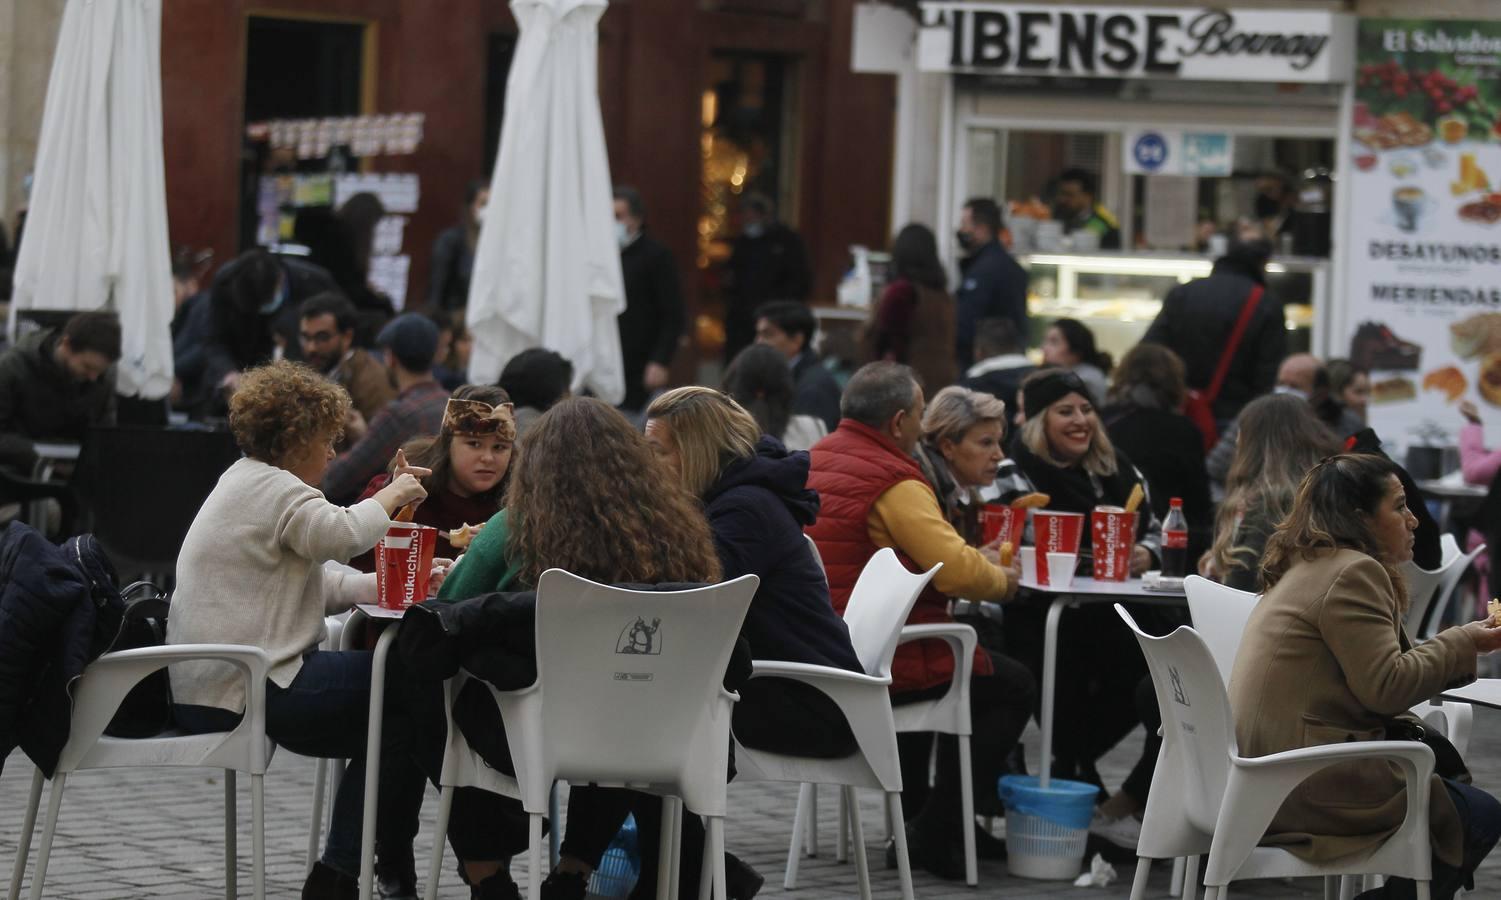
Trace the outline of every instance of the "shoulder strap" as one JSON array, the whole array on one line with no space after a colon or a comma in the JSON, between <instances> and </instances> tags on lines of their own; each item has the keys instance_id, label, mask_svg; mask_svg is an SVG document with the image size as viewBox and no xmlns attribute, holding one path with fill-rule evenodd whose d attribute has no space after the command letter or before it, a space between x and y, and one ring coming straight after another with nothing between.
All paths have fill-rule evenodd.
<instances>
[{"instance_id":1,"label":"shoulder strap","mask_svg":"<svg viewBox=\"0 0 1501 900\"><path fill-rule=\"evenodd\" d=\"M1231 363L1246 330L1264 292L1264 287L1256 283L1252 288L1218 362L1216 370L1205 394L1206 401L1212 404L1220 393Z\"/></svg>"}]
</instances>

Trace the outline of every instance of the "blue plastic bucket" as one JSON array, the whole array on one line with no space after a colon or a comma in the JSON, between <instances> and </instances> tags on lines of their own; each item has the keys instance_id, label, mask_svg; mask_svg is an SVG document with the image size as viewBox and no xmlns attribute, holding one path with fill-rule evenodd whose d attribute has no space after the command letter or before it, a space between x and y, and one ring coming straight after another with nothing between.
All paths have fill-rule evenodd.
<instances>
[{"instance_id":1,"label":"blue plastic bucket","mask_svg":"<svg viewBox=\"0 0 1501 900\"><path fill-rule=\"evenodd\" d=\"M639 855L637 828L633 816L628 816L621 829L614 838L590 880L589 893L597 897L618 898L628 897L640 876L641 865Z\"/></svg>"},{"instance_id":2,"label":"blue plastic bucket","mask_svg":"<svg viewBox=\"0 0 1501 900\"><path fill-rule=\"evenodd\" d=\"M1053 778L1047 788L1042 787L1038 778L1033 776L1009 775L999 779L999 793L1006 810L1006 835L1008 850L1008 868L1012 874L1027 878L1070 880L1076 877L1081 868L1098 789L1095 785Z\"/></svg>"}]
</instances>

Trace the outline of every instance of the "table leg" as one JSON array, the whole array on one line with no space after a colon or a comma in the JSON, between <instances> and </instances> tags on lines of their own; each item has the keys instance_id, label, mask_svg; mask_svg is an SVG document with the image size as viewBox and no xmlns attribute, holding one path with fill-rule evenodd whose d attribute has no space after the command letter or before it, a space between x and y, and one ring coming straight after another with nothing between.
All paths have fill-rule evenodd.
<instances>
[{"instance_id":1,"label":"table leg","mask_svg":"<svg viewBox=\"0 0 1501 900\"><path fill-rule=\"evenodd\" d=\"M1058 632L1062 612L1071 600L1065 596L1057 596L1050 602L1045 624L1041 706L1040 714L1041 744L1039 765L1040 785L1044 790L1050 786L1054 727L1055 723L1055 704Z\"/></svg>"},{"instance_id":2,"label":"table leg","mask_svg":"<svg viewBox=\"0 0 1501 900\"><path fill-rule=\"evenodd\" d=\"M373 892L373 878L376 813L380 764L381 729L383 722L384 672L389 651L399 627L399 622L393 621L380 634L373 653L371 679L370 702L367 730L367 742L360 873L359 886L359 900L371 900Z\"/></svg>"}]
</instances>

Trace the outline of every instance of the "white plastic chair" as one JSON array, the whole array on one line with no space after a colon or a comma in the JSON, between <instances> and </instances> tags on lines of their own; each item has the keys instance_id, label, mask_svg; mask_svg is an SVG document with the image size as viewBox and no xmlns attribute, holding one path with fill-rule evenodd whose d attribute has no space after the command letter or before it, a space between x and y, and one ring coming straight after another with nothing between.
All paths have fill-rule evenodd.
<instances>
[{"instance_id":1,"label":"white plastic chair","mask_svg":"<svg viewBox=\"0 0 1501 900\"><path fill-rule=\"evenodd\" d=\"M1210 650L1218 667L1222 682L1228 686L1235 657L1247 622L1260 595L1225 586L1193 574L1185 579L1184 585L1193 625Z\"/></svg>"},{"instance_id":2,"label":"white plastic chair","mask_svg":"<svg viewBox=\"0 0 1501 900\"><path fill-rule=\"evenodd\" d=\"M658 898L664 900L677 896L678 801L709 820L703 871L715 897L726 900L723 827L732 706L738 696L723 689L722 680L759 579L751 575L720 584L676 592L634 591L598 584L554 568L543 573L538 582L536 606L537 681L524 690L494 693L504 722L522 804L530 816L529 898L539 900L542 877L542 824L554 780L643 791L664 796ZM459 732L450 725L441 784L442 794L426 897L434 899L454 787L481 781L473 776L487 767L453 737ZM450 682L449 697L458 695Z\"/></svg>"},{"instance_id":3,"label":"white plastic chair","mask_svg":"<svg viewBox=\"0 0 1501 900\"><path fill-rule=\"evenodd\" d=\"M902 782L896 742L896 729L889 691L891 662L905 621L918 596L942 565L921 574L909 573L889 547L878 552L865 567L854 588L843 617L864 673L800 663L757 661L753 677L777 677L802 682L822 691L839 707L856 739L856 751L843 759L816 759L782 755L749 748L736 741L737 780L801 782L783 887L796 888L799 853L805 830L813 827L810 810L814 783L842 785L846 820L852 836L861 898L869 900L872 892L855 788L869 788L883 791L896 851L903 900L913 900L913 891L901 805Z\"/></svg>"},{"instance_id":4,"label":"white plastic chair","mask_svg":"<svg viewBox=\"0 0 1501 900\"><path fill-rule=\"evenodd\" d=\"M1483 543L1468 554L1463 552L1454 536L1447 533L1441 536L1442 562L1437 570L1426 570L1409 561L1401 567L1407 578L1410 603L1405 623L1409 635L1415 640L1427 640L1437 633L1459 582L1472 563L1487 548Z\"/></svg>"},{"instance_id":5,"label":"white plastic chair","mask_svg":"<svg viewBox=\"0 0 1501 900\"><path fill-rule=\"evenodd\" d=\"M103 655L90 664L74 685L69 739L60 754L53 778L48 809L29 897L34 900L41 898L67 777L74 772L89 769L133 767L205 767L225 769L225 896L232 900L237 892L236 813L236 772L249 773L252 787L253 888L256 900L265 898L263 776L275 747L265 736L265 686L270 662L258 647L220 644L187 644L127 650ZM173 731L147 739L124 739L105 736L104 731L129 691L146 677L170 664L194 660L212 660L233 665L247 681L247 707L241 722L230 732L188 735ZM43 777L39 768L34 776L8 895L9 900L17 900L40 801Z\"/></svg>"},{"instance_id":6,"label":"white plastic chair","mask_svg":"<svg viewBox=\"0 0 1501 900\"><path fill-rule=\"evenodd\" d=\"M1181 626L1165 638L1146 635L1119 603L1116 612L1134 632L1148 663L1164 721L1162 762L1170 763L1179 791L1153 790L1148 804L1159 803L1158 827L1176 827L1180 841L1209 842L1205 900L1221 900L1228 895L1228 884L1236 880L1287 877L1326 877L1326 896L1335 876L1377 874L1408 877L1416 881L1419 900L1430 898L1431 863L1428 814L1433 755L1429 747L1414 741L1360 741L1290 750L1253 759L1239 756L1225 688L1208 646L1194 629ZM1259 846L1273 818L1291 792L1306 779L1331 765L1365 759L1394 761L1405 773L1408 813L1396 832L1373 851L1326 864L1309 863L1279 847ZM1169 804L1177 806L1176 814L1165 814Z\"/></svg>"}]
</instances>

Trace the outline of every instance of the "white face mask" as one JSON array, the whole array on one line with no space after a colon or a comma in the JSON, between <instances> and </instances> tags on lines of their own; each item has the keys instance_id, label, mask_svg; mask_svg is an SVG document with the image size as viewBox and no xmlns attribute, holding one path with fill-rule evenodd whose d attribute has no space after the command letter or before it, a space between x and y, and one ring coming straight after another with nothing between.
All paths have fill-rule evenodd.
<instances>
[{"instance_id":1,"label":"white face mask","mask_svg":"<svg viewBox=\"0 0 1501 900\"><path fill-rule=\"evenodd\" d=\"M625 247L631 242L632 236L627 225L623 222L617 220L615 223L615 231L618 244L621 248Z\"/></svg>"}]
</instances>

